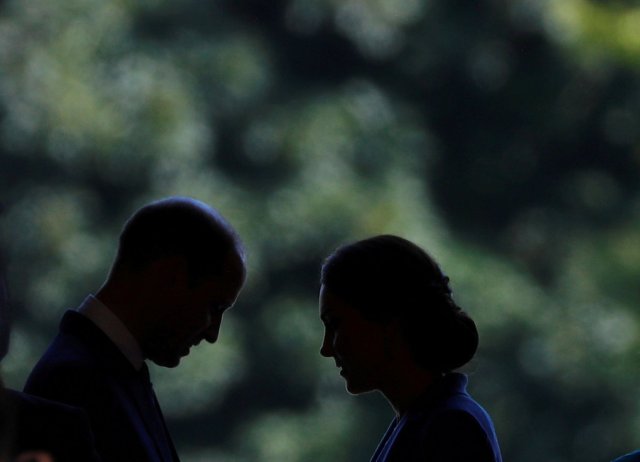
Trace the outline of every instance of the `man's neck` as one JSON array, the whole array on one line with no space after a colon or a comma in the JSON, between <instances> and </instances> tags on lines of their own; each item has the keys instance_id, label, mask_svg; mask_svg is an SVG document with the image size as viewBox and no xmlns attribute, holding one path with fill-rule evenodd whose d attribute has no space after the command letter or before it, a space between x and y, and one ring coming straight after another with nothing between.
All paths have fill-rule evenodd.
<instances>
[{"instance_id":1,"label":"man's neck","mask_svg":"<svg viewBox=\"0 0 640 462\"><path fill-rule=\"evenodd\" d=\"M136 370L140 369L144 362L144 357L138 342L128 327L111 308L96 296L89 295L78 309L79 312L93 322L99 329L103 331L118 348L129 361Z\"/></svg>"}]
</instances>

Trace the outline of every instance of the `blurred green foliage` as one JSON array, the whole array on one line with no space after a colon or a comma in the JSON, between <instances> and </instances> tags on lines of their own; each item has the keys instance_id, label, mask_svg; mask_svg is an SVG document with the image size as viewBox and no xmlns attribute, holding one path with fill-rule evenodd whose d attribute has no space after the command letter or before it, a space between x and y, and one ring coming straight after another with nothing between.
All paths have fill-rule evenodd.
<instances>
[{"instance_id":1,"label":"blurred green foliage","mask_svg":"<svg viewBox=\"0 0 640 462\"><path fill-rule=\"evenodd\" d=\"M4 208L0 225L15 322L10 356L2 363L6 383L18 388L56 330L58 317L99 286L111 262L120 225L132 211L149 200L173 194L191 195L217 206L239 230L248 248L249 279L240 300L226 318L219 343L196 350L177 370L154 369L156 386L184 462L368 460L391 415L380 396L348 397L332 363L317 354L322 334L316 306L319 263L337 244L386 231L406 236L430 250L449 272L458 301L478 320L482 349L469 367L472 391L493 415L506 461L601 462L640 445L640 290L640 191L640 9L634 1L562 0L403 0L276 0L268 3L255 0L6 0L0 4L0 201Z\"/></svg>"}]
</instances>

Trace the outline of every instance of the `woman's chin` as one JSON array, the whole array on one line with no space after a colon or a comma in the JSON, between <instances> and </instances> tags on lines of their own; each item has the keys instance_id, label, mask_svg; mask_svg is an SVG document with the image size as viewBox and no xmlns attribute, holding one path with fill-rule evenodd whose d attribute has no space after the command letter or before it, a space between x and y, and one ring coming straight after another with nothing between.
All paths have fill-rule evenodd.
<instances>
[{"instance_id":1,"label":"woman's chin","mask_svg":"<svg viewBox=\"0 0 640 462\"><path fill-rule=\"evenodd\" d=\"M374 390L374 388L368 385L351 380L345 377L345 387L348 393L355 395L370 392Z\"/></svg>"}]
</instances>

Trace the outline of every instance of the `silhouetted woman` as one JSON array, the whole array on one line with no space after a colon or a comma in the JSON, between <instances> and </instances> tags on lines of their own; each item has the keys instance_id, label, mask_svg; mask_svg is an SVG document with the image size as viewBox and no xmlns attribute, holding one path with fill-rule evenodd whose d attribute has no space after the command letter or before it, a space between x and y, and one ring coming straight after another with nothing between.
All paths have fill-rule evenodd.
<instances>
[{"instance_id":1,"label":"silhouetted woman","mask_svg":"<svg viewBox=\"0 0 640 462\"><path fill-rule=\"evenodd\" d=\"M459 462L501 462L501 456L493 425L488 414L466 391L467 376L453 371L471 360L477 350L478 336L475 324L453 301L448 279L429 255L413 243L395 236L383 235L360 241L337 249L324 263L321 276L320 316L326 328L320 354L334 359L349 392L354 395L378 389L386 398L397 414L372 457L371 462Z\"/></svg>"}]
</instances>

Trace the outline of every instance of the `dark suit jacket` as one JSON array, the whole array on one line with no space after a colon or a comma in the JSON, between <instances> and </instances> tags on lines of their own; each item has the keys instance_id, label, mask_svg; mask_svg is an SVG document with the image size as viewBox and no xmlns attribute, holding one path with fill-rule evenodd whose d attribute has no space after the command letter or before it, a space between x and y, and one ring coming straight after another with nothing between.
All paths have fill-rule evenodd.
<instances>
[{"instance_id":1,"label":"dark suit jacket","mask_svg":"<svg viewBox=\"0 0 640 462\"><path fill-rule=\"evenodd\" d=\"M394 419L379 445L371 461L377 462L501 462L501 455L494 428L489 415L466 391L467 377L461 374L453 373L447 375L431 386L417 404L400 419Z\"/></svg>"},{"instance_id":2,"label":"dark suit jacket","mask_svg":"<svg viewBox=\"0 0 640 462\"><path fill-rule=\"evenodd\" d=\"M44 451L50 454L56 462L98 462L99 458L95 449L93 436L90 430L89 420L84 412L78 409L9 389L5 390L4 403L8 406L10 414L13 418L11 450L11 459L15 458L18 454L29 451Z\"/></svg>"},{"instance_id":3,"label":"dark suit jacket","mask_svg":"<svg viewBox=\"0 0 640 462\"><path fill-rule=\"evenodd\" d=\"M88 414L95 438L97 450L104 462L177 462L178 458L156 402L151 402L140 374L106 335L91 321L76 311L68 311L61 321L59 333L31 373L25 386L26 392L81 408Z\"/></svg>"}]
</instances>

